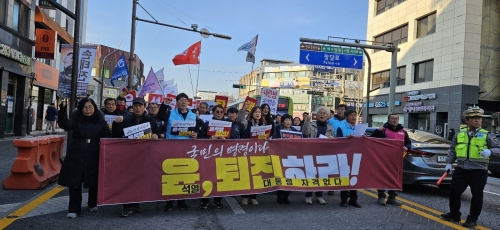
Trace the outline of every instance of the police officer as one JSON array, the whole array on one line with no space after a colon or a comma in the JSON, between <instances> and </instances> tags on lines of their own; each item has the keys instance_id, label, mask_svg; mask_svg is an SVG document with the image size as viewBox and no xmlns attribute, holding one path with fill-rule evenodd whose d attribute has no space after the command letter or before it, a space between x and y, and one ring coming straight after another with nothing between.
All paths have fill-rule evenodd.
<instances>
[{"instance_id":1,"label":"police officer","mask_svg":"<svg viewBox=\"0 0 500 230\"><path fill-rule=\"evenodd\" d=\"M500 151L500 147L494 134L489 133L486 129L481 129L483 110L478 107L474 107L464 111L463 115L467 124L467 128L460 130L453 139L448 152L447 163L445 169L448 172L452 170L452 165L457 159L458 163L453 174L452 179L449 198L450 212L445 214L440 214L443 220L460 222L461 218L460 205L461 207L461 195L469 185L472 195L470 210L465 223L461 225L468 228L476 226L476 222L481 212L483 201L483 190L486 184L488 175L488 166L489 158L491 154L498 156Z\"/></svg>"}]
</instances>

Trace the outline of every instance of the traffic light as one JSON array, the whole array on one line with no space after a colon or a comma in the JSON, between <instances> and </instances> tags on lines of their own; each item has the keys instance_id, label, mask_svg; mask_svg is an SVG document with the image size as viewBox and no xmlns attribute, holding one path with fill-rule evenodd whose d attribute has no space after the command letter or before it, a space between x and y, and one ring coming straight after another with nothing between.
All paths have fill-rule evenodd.
<instances>
[{"instance_id":1,"label":"traffic light","mask_svg":"<svg viewBox=\"0 0 500 230\"><path fill-rule=\"evenodd\" d=\"M246 85L233 84L233 88L245 89L246 87Z\"/></svg>"}]
</instances>

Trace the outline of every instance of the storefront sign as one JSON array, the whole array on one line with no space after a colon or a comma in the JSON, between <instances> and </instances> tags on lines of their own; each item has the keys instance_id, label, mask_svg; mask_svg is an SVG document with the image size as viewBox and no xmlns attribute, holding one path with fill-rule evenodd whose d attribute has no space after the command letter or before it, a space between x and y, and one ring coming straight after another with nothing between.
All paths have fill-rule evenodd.
<instances>
[{"instance_id":1,"label":"storefront sign","mask_svg":"<svg viewBox=\"0 0 500 230\"><path fill-rule=\"evenodd\" d=\"M57 9L47 1L45 0L39 0L38 2L38 6L43 8L50 9Z\"/></svg>"},{"instance_id":2,"label":"storefront sign","mask_svg":"<svg viewBox=\"0 0 500 230\"><path fill-rule=\"evenodd\" d=\"M103 97L108 98L117 98L118 96L118 89L114 88L109 88L105 87L103 91Z\"/></svg>"},{"instance_id":3,"label":"storefront sign","mask_svg":"<svg viewBox=\"0 0 500 230\"><path fill-rule=\"evenodd\" d=\"M309 96L307 95L295 95L290 97L292 98L294 104L309 104Z\"/></svg>"},{"instance_id":4,"label":"storefront sign","mask_svg":"<svg viewBox=\"0 0 500 230\"><path fill-rule=\"evenodd\" d=\"M30 66L31 64L31 57L24 54L4 44L0 44L0 55L2 55L19 62L25 65Z\"/></svg>"},{"instance_id":5,"label":"storefront sign","mask_svg":"<svg viewBox=\"0 0 500 230\"><path fill-rule=\"evenodd\" d=\"M426 99L436 99L436 95L435 93L423 94L418 94L421 92L417 91L413 91L406 93L409 95L402 98L406 101L428 100Z\"/></svg>"},{"instance_id":6,"label":"storefront sign","mask_svg":"<svg viewBox=\"0 0 500 230\"><path fill-rule=\"evenodd\" d=\"M431 105L427 106L421 106L407 107L405 106L403 110L404 110L405 113L410 112L433 112L435 111L435 107L434 105Z\"/></svg>"},{"instance_id":7,"label":"storefront sign","mask_svg":"<svg viewBox=\"0 0 500 230\"><path fill-rule=\"evenodd\" d=\"M34 85L35 85L51 89L56 90L58 89L59 75L59 71L56 69L42 62L36 60L35 65L35 80Z\"/></svg>"},{"instance_id":8,"label":"storefront sign","mask_svg":"<svg viewBox=\"0 0 500 230\"><path fill-rule=\"evenodd\" d=\"M372 102L374 103L369 103L369 107L372 108L385 108L389 106L389 102ZM401 105L401 101L395 101L394 104L395 106L399 106ZM363 104L363 106L366 106L366 104Z\"/></svg>"},{"instance_id":9,"label":"storefront sign","mask_svg":"<svg viewBox=\"0 0 500 230\"><path fill-rule=\"evenodd\" d=\"M35 58L54 59L56 35L56 31L43 29L38 29L37 27L36 32L36 37L35 54Z\"/></svg>"}]
</instances>

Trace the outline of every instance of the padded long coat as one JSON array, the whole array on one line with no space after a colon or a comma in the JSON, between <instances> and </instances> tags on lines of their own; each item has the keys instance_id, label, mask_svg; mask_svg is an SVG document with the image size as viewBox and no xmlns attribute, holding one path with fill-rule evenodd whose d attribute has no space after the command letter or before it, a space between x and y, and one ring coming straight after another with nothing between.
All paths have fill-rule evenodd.
<instances>
[{"instance_id":1,"label":"padded long coat","mask_svg":"<svg viewBox=\"0 0 500 230\"><path fill-rule=\"evenodd\" d=\"M59 113L58 122L60 127L66 130L73 130L73 141L66 152L60 173L58 183L63 186L75 188L81 187L82 181L85 188L96 187L98 183L99 151L100 145L100 138L107 138L111 137L111 133L101 111L96 110L92 116L86 116L77 110L73 111L69 120L66 111L61 110Z\"/></svg>"}]
</instances>

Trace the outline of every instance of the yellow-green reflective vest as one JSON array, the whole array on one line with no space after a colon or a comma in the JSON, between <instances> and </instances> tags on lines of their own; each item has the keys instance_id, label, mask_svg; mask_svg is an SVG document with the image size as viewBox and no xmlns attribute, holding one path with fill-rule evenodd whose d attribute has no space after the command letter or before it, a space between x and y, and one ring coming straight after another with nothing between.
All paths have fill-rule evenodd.
<instances>
[{"instance_id":1,"label":"yellow-green reflective vest","mask_svg":"<svg viewBox=\"0 0 500 230\"><path fill-rule=\"evenodd\" d=\"M481 162L489 162L489 158L483 158L480 154L482 150L488 148L487 143L488 130L480 129L470 140L468 134L468 129L462 129L457 135L455 149L457 160L461 161L465 161L468 157L470 161Z\"/></svg>"}]
</instances>

